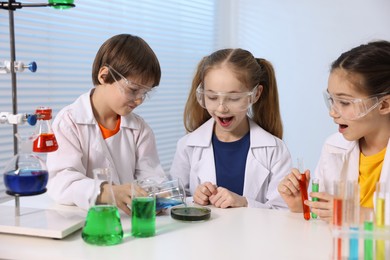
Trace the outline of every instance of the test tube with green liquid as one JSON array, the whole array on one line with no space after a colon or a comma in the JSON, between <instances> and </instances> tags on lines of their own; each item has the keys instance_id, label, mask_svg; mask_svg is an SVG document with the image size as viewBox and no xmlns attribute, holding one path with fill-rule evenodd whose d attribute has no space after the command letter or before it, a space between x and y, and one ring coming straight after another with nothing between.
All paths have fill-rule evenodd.
<instances>
[{"instance_id":1,"label":"test tube with green liquid","mask_svg":"<svg viewBox=\"0 0 390 260\"><path fill-rule=\"evenodd\" d=\"M319 179L315 178L312 181L312 192L319 192ZM311 215L312 218L315 219L317 218L317 214L316 214L312 212ZM314 197L313 196L312 201L318 201L318 198Z\"/></svg>"},{"instance_id":2,"label":"test tube with green liquid","mask_svg":"<svg viewBox=\"0 0 390 260\"><path fill-rule=\"evenodd\" d=\"M372 233L374 229L374 221L373 212L371 211L367 211L365 215L364 226L364 231L369 234L367 234L365 239L364 242L364 260L372 260L374 255L373 252L373 239L369 237L370 233L372 234Z\"/></svg>"}]
</instances>

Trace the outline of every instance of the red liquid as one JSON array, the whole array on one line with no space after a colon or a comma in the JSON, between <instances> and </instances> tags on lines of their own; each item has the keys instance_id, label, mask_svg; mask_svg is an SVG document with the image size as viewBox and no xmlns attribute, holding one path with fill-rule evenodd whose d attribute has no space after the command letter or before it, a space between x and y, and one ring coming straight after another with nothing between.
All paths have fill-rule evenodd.
<instances>
[{"instance_id":1,"label":"red liquid","mask_svg":"<svg viewBox=\"0 0 390 260\"><path fill-rule=\"evenodd\" d=\"M305 174L301 174L301 178L299 181L301 195L302 201L303 211L304 219L306 220L310 220L310 210L309 206L305 205L304 202L306 200L308 200L307 188L306 183L306 178Z\"/></svg>"},{"instance_id":2,"label":"red liquid","mask_svg":"<svg viewBox=\"0 0 390 260\"><path fill-rule=\"evenodd\" d=\"M342 227L342 215L343 203L342 199L338 199L334 198L334 203L333 222L334 226ZM335 242L336 250L337 254L337 258L335 259L342 259L342 240L343 239L339 238Z\"/></svg>"},{"instance_id":3,"label":"red liquid","mask_svg":"<svg viewBox=\"0 0 390 260\"><path fill-rule=\"evenodd\" d=\"M58 149L58 145L55 137L54 134L50 133L48 134L42 134L34 141L33 146L33 151L36 152L41 152L43 153L48 152L52 152L57 150Z\"/></svg>"},{"instance_id":4,"label":"red liquid","mask_svg":"<svg viewBox=\"0 0 390 260\"><path fill-rule=\"evenodd\" d=\"M342 199L338 199L334 198L334 205L333 220L333 224L336 226L342 226Z\"/></svg>"}]
</instances>

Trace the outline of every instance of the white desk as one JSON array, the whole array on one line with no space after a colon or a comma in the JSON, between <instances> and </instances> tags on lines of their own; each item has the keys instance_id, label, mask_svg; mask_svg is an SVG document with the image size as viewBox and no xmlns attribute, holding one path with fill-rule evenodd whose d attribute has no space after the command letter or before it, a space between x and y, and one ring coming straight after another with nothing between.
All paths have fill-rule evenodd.
<instances>
[{"instance_id":1,"label":"white desk","mask_svg":"<svg viewBox=\"0 0 390 260\"><path fill-rule=\"evenodd\" d=\"M129 217L122 215L122 224L125 234L123 242L118 245L102 247L87 244L81 239L81 229L61 240L18 235L0 234L0 259L7 259L122 259L137 260L135 259L151 260L155 259L180 260L196 259L203 260L213 259L218 260L285 259L317 259L315 260L330 259L332 242L331 230L325 222L318 220L304 221L302 214L296 214L285 211L245 208L220 209L211 207L212 211L210 220L203 222L191 223L176 221L168 215L158 216L156 224L157 232L156 237L146 238L135 238L130 235L131 222ZM62 207L55 204L44 194L38 196L21 198L21 207L50 208L60 209ZM7 205L13 206L13 201L9 201ZM72 210L73 207L63 207L67 210ZM74 208L73 210L80 211L80 209Z\"/></svg>"}]
</instances>

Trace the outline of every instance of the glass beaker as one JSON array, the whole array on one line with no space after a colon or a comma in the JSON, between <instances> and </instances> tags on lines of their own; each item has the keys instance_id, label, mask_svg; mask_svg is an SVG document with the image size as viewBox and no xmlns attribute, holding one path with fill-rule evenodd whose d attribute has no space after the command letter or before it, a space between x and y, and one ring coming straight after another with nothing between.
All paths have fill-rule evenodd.
<instances>
[{"instance_id":1,"label":"glass beaker","mask_svg":"<svg viewBox=\"0 0 390 260\"><path fill-rule=\"evenodd\" d=\"M171 180L166 180L158 183L157 182L155 191L156 197L156 211L169 208L175 206L183 204L186 205L185 199L186 199L185 191L184 187L182 183L179 179L173 179Z\"/></svg>"},{"instance_id":2,"label":"glass beaker","mask_svg":"<svg viewBox=\"0 0 390 260\"><path fill-rule=\"evenodd\" d=\"M106 168L93 169L94 179L94 195L86 219L82 232L82 238L87 243L97 245L114 245L120 243L123 238L123 231L119 213L112 189L112 180L110 170ZM104 189L108 191L104 201L96 201L102 189L102 185L105 185Z\"/></svg>"},{"instance_id":3,"label":"glass beaker","mask_svg":"<svg viewBox=\"0 0 390 260\"><path fill-rule=\"evenodd\" d=\"M20 149L19 153L12 157L7 163L4 169L3 179L7 190L7 194L12 195L27 196L40 194L46 192L46 187L48 180L48 173L46 165L43 159L38 156L38 155L31 153L32 147L32 138L27 138L23 139L17 134L20 143L19 147Z\"/></svg>"},{"instance_id":4,"label":"glass beaker","mask_svg":"<svg viewBox=\"0 0 390 260\"><path fill-rule=\"evenodd\" d=\"M156 205L155 192L156 182L150 179L146 179L142 180L135 180L132 184L132 235L135 237L147 237L154 236L155 232Z\"/></svg>"},{"instance_id":5,"label":"glass beaker","mask_svg":"<svg viewBox=\"0 0 390 260\"><path fill-rule=\"evenodd\" d=\"M34 140L33 147L33 152L43 153L56 151L58 149L58 145L54 134L51 127L52 109L48 107L38 107L35 112L37 116L37 124L35 130L35 135L38 137Z\"/></svg>"}]
</instances>

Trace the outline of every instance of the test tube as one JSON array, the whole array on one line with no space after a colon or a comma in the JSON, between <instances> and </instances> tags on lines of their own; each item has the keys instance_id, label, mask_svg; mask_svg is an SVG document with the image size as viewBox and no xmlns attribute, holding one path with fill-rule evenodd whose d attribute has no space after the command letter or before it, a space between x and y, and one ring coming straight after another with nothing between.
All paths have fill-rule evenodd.
<instances>
[{"instance_id":1,"label":"test tube","mask_svg":"<svg viewBox=\"0 0 390 260\"><path fill-rule=\"evenodd\" d=\"M298 169L301 174L299 182L300 187L301 197L303 209L303 215L305 220L310 220L310 208L303 202L308 199L307 186L306 181L306 177L303 164L303 160L302 158L298 158L297 160L298 164Z\"/></svg>"},{"instance_id":2,"label":"test tube","mask_svg":"<svg viewBox=\"0 0 390 260\"><path fill-rule=\"evenodd\" d=\"M319 179L316 178L312 180L312 192L318 192L319 190ZM311 215L312 218L315 219L317 218L317 214L316 214L312 212ZM318 198L314 197L313 196L312 201L318 201Z\"/></svg>"},{"instance_id":3,"label":"test tube","mask_svg":"<svg viewBox=\"0 0 390 260\"><path fill-rule=\"evenodd\" d=\"M349 224L349 228L352 234L349 240L349 259L352 260L359 259L359 239L353 234L359 231L359 226L360 204L360 189L359 185L357 181L352 181L347 183L347 190L345 208L344 212L346 217L345 220Z\"/></svg>"},{"instance_id":4,"label":"test tube","mask_svg":"<svg viewBox=\"0 0 390 260\"><path fill-rule=\"evenodd\" d=\"M379 231L384 229L385 219L385 183L379 183L379 181L376 185L376 203L375 214L376 226ZM376 240L376 259L379 260L385 260L385 241L383 240Z\"/></svg>"},{"instance_id":5,"label":"test tube","mask_svg":"<svg viewBox=\"0 0 390 260\"><path fill-rule=\"evenodd\" d=\"M364 228L364 232L373 234L372 233L374 229L374 223L373 219L374 219L373 213L371 210L367 210L365 213ZM372 238L366 237L364 241L364 260L372 260L373 258L373 242Z\"/></svg>"},{"instance_id":6,"label":"test tube","mask_svg":"<svg viewBox=\"0 0 390 260\"><path fill-rule=\"evenodd\" d=\"M344 190L344 186L345 186L344 182L340 181L336 181L335 183L334 181L334 194L333 205L334 203L333 210L333 228L341 229L343 224L343 210ZM333 251L334 259L342 259L342 238L338 237L339 238L334 238L333 249Z\"/></svg>"}]
</instances>

